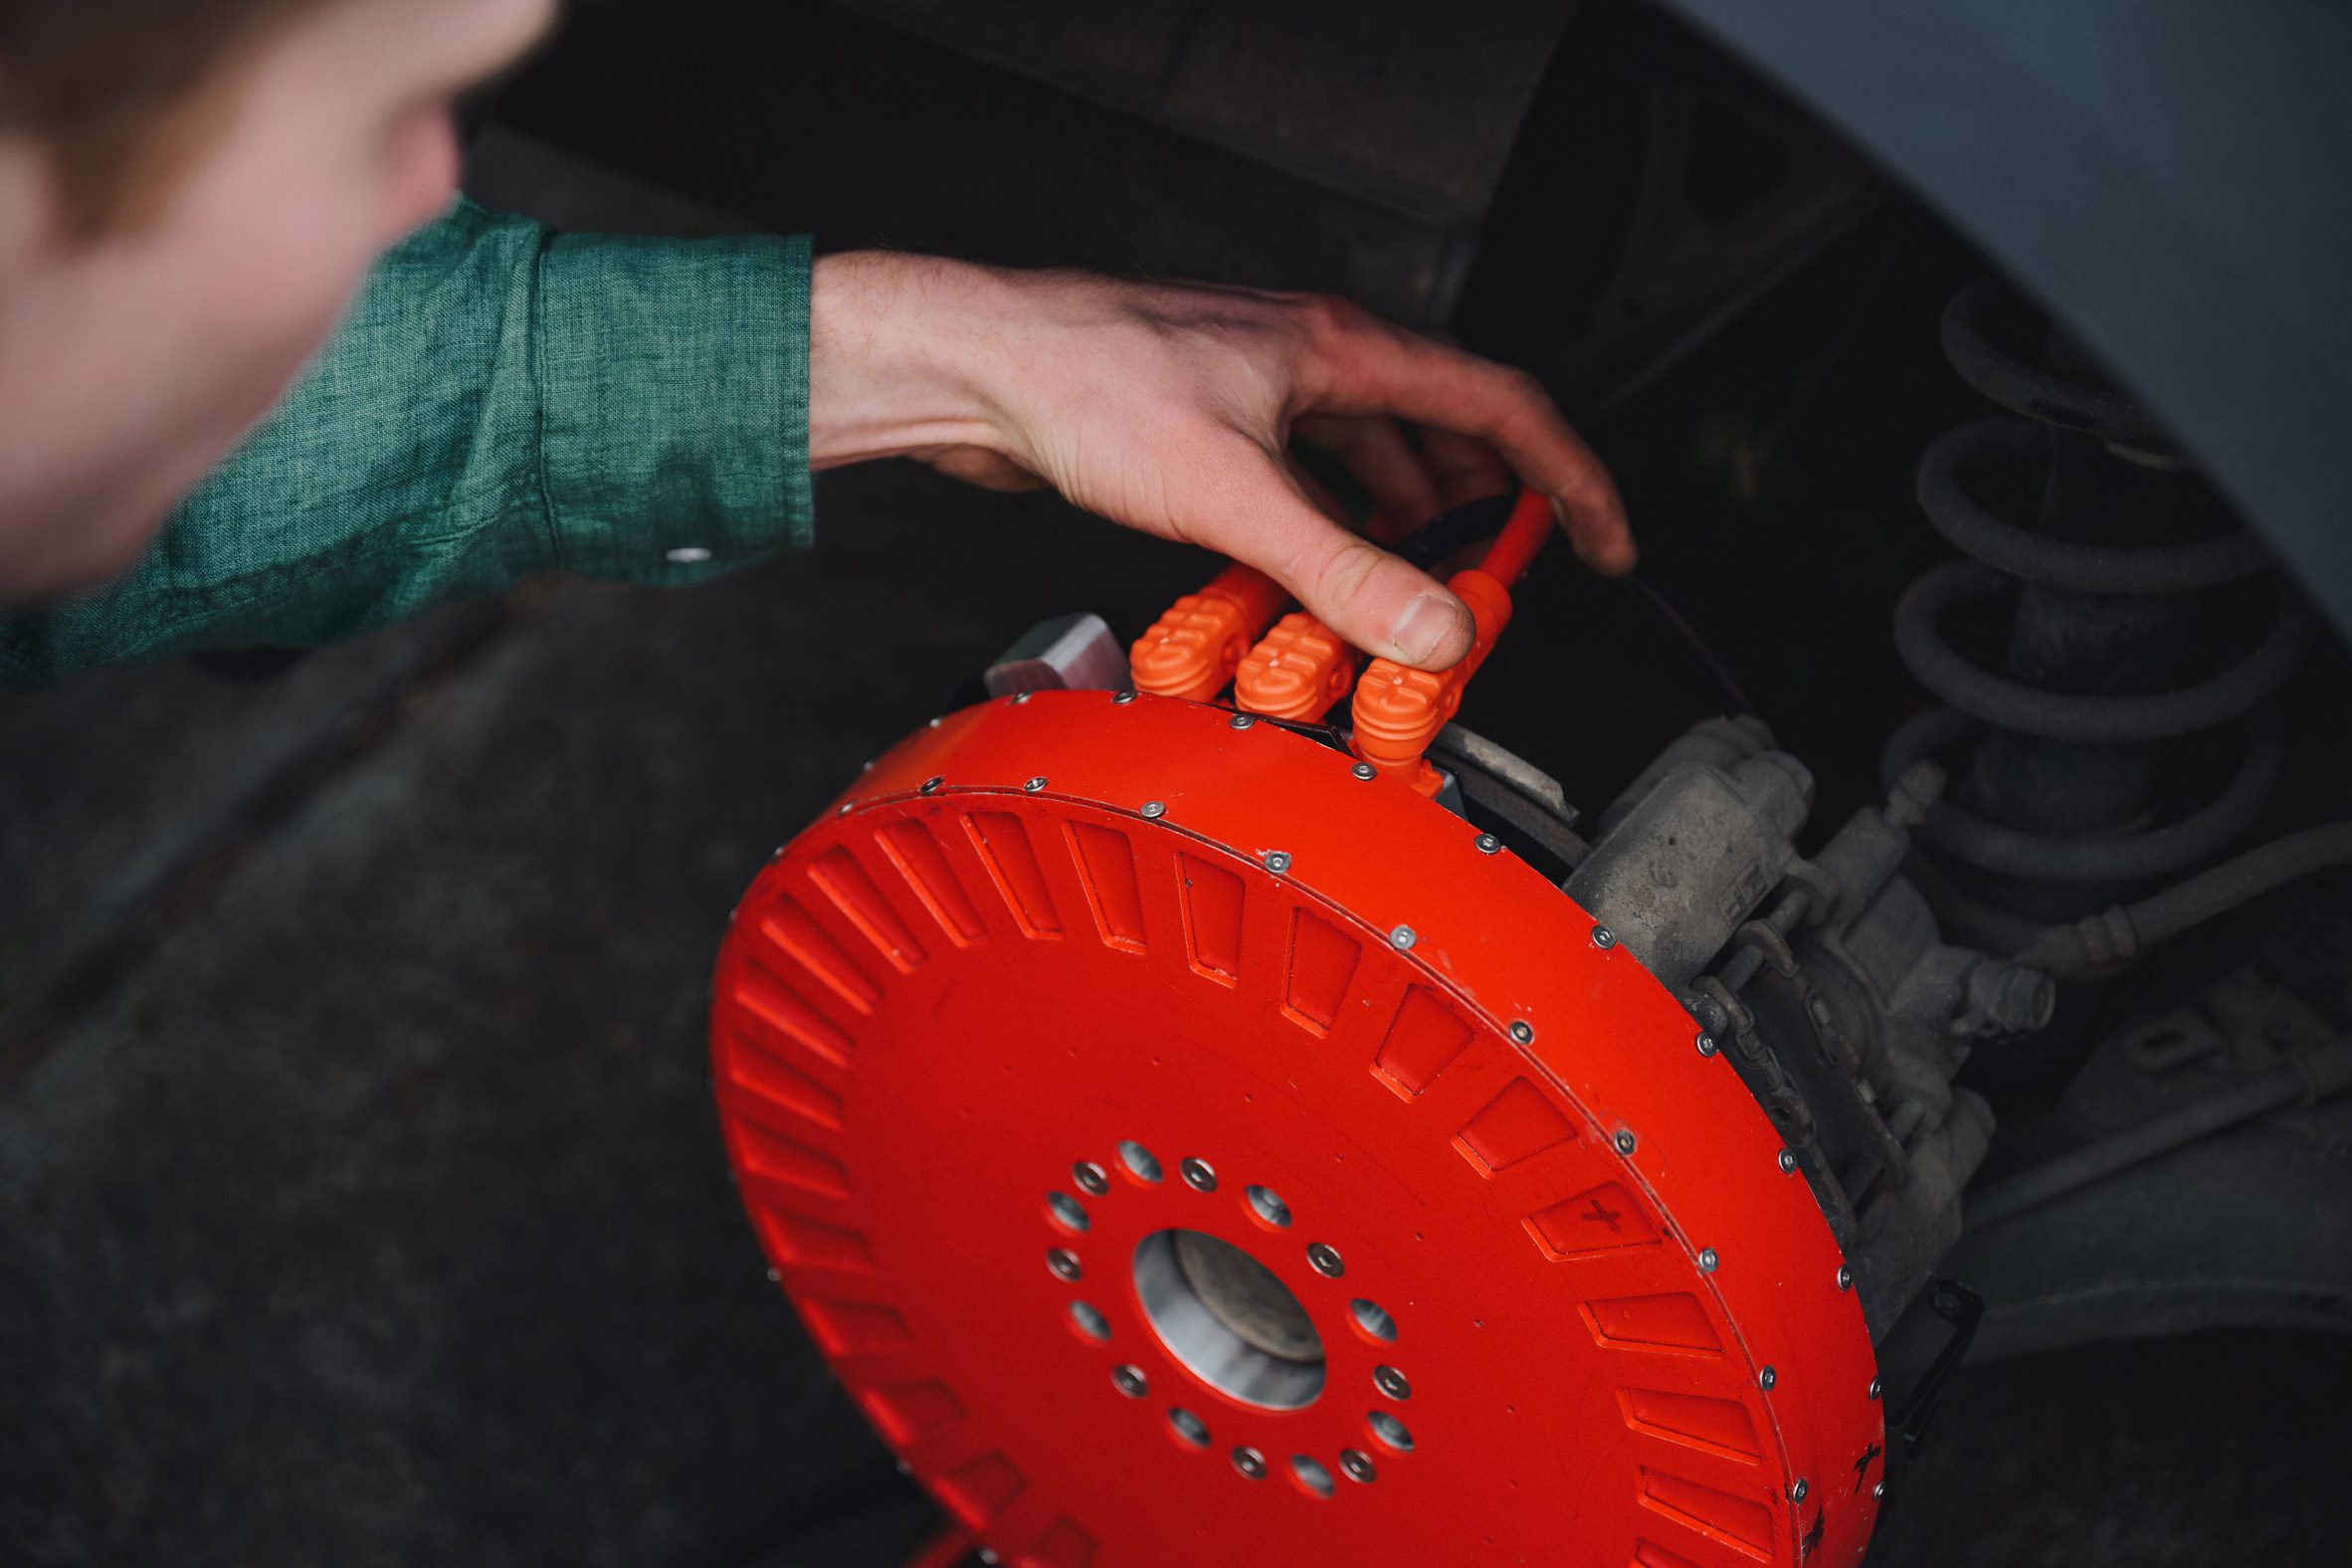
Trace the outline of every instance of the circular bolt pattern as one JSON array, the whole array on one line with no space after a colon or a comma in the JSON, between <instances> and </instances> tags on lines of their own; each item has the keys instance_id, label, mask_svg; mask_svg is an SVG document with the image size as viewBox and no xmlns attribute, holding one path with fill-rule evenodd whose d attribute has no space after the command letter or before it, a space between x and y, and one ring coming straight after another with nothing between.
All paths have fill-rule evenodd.
<instances>
[{"instance_id":1,"label":"circular bolt pattern","mask_svg":"<svg viewBox=\"0 0 2352 1568\"><path fill-rule=\"evenodd\" d=\"M1318 1274L1331 1278L1340 1277L1344 1273L1344 1264L1339 1254L1326 1244L1318 1242L1309 1245L1305 1253L1311 1266Z\"/></svg>"},{"instance_id":2,"label":"circular bolt pattern","mask_svg":"<svg viewBox=\"0 0 2352 1568\"><path fill-rule=\"evenodd\" d=\"M1069 1312L1073 1321L1082 1334L1098 1342L1108 1340L1111 1332L1109 1323L1100 1311L1088 1302L1077 1301L1070 1304Z\"/></svg>"},{"instance_id":3,"label":"circular bolt pattern","mask_svg":"<svg viewBox=\"0 0 2352 1568\"><path fill-rule=\"evenodd\" d=\"M1808 1481L1804 1477L1800 1477L1791 1483L1788 1489L1788 1496L1792 1502L1802 1502L1809 1491Z\"/></svg>"},{"instance_id":4,"label":"circular bolt pattern","mask_svg":"<svg viewBox=\"0 0 2352 1568\"><path fill-rule=\"evenodd\" d=\"M1180 1172L1186 1184L1200 1193L1211 1193L1217 1189L1218 1180L1213 1168L1204 1160L1188 1157L1180 1162Z\"/></svg>"},{"instance_id":5,"label":"circular bolt pattern","mask_svg":"<svg viewBox=\"0 0 2352 1568\"><path fill-rule=\"evenodd\" d=\"M1361 781L1373 781L1377 776L1377 770L1367 762L1360 761L1352 765L1351 772L1353 777Z\"/></svg>"},{"instance_id":6,"label":"circular bolt pattern","mask_svg":"<svg viewBox=\"0 0 2352 1568\"><path fill-rule=\"evenodd\" d=\"M1089 1228L1090 1220L1082 1205L1067 1194L1058 1191L1048 1194L1047 1204L1054 1220L1065 1228L1081 1234Z\"/></svg>"},{"instance_id":7,"label":"circular bolt pattern","mask_svg":"<svg viewBox=\"0 0 2352 1568\"><path fill-rule=\"evenodd\" d=\"M1606 925L1595 925L1590 936L1594 945L1603 949L1612 948L1616 942L1616 935Z\"/></svg>"},{"instance_id":8,"label":"circular bolt pattern","mask_svg":"<svg viewBox=\"0 0 2352 1568\"><path fill-rule=\"evenodd\" d=\"M1398 1336L1398 1328L1392 1316L1377 1303L1365 1298L1357 1298L1350 1303L1350 1310L1359 1328L1370 1337L1381 1342L1395 1342Z\"/></svg>"},{"instance_id":9,"label":"circular bolt pattern","mask_svg":"<svg viewBox=\"0 0 2352 1568\"><path fill-rule=\"evenodd\" d=\"M1079 1187L1091 1195L1100 1196L1107 1193L1109 1185L1107 1176L1102 1167L1089 1161L1079 1161L1073 1165L1073 1178Z\"/></svg>"},{"instance_id":10,"label":"circular bolt pattern","mask_svg":"<svg viewBox=\"0 0 2352 1568\"><path fill-rule=\"evenodd\" d=\"M1613 1144L1620 1155L1629 1156L1634 1153L1637 1146L1636 1136L1631 1130L1620 1128L1613 1137Z\"/></svg>"},{"instance_id":11,"label":"circular bolt pattern","mask_svg":"<svg viewBox=\"0 0 2352 1568\"><path fill-rule=\"evenodd\" d=\"M1497 853L1501 847L1501 841L1492 833L1481 833L1474 840L1474 846L1479 853L1489 855Z\"/></svg>"},{"instance_id":12,"label":"circular bolt pattern","mask_svg":"<svg viewBox=\"0 0 2352 1568\"><path fill-rule=\"evenodd\" d=\"M1400 950L1409 950L1414 946L1417 939L1415 931L1408 925L1400 924L1391 931L1389 937L1392 946Z\"/></svg>"},{"instance_id":13,"label":"circular bolt pattern","mask_svg":"<svg viewBox=\"0 0 2352 1568\"><path fill-rule=\"evenodd\" d=\"M1771 1391L1777 1384L1777 1374L1774 1368L1768 1365L1761 1369L1758 1376L1758 1387L1765 1391Z\"/></svg>"},{"instance_id":14,"label":"circular bolt pattern","mask_svg":"<svg viewBox=\"0 0 2352 1568\"><path fill-rule=\"evenodd\" d=\"M1058 1277L1067 1282L1075 1282L1082 1276L1082 1268L1077 1256L1066 1249L1056 1248L1049 1251L1047 1258L1050 1271Z\"/></svg>"},{"instance_id":15,"label":"circular bolt pattern","mask_svg":"<svg viewBox=\"0 0 2352 1568\"><path fill-rule=\"evenodd\" d=\"M1784 1148L1778 1153L1777 1160L1780 1170L1785 1174L1794 1173L1798 1165L1798 1158L1794 1151Z\"/></svg>"},{"instance_id":16,"label":"circular bolt pattern","mask_svg":"<svg viewBox=\"0 0 2352 1568\"><path fill-rule=\"evenodd\" d=\"M925 780L919 787L919 793L925 795L933 793L943 785L944 781L943 776L933 775Z\"/></svg>"},{"instance_id":17,"label":"circular bolt pattern","mask_svg":"<svg viewBox=\"0 0 2352 1568\"><path fill-rule=\"evenodd\" d=\"M1033 794L1041 791L1046 788L1048 780L1042 775L1035 775L1026 780L1023 785L1024 792Z\"/></svg>"},{"instance_id":18,"label":"circular bolt pattern","mask_svg":"<svg viewBox=\"0 0 2352 1568\"><path fill-rule=\"evenodd\" d=\"M1163 1172L1159 1162L1148 1149L1133 1140L1122 1140L1118 1146L1118 1153L1123 1164L1135 1178L1145 1183L1158 1184L1163 1178Z\"/></svg>"},{"instance_id":19,"label":"circular bolt pattern","mask_svg":"<svg viewBox=\"0 0 2352 1568\"><path fill-rule=\"evenodd\" d=\"M1375 1410L1367 1414L1366 1423L1373 1436L1384 1446L1400 1454L1411 1453L1415 1442L1404 1424L1388 1412Z\"/></svg>"},{"instance_id":20,"label":"circular bolt pattern","mask_svg":"<svg viewBox=\"0 0 2352 1568\"><path fill-rule=\"evenodd\" d=\"M1375 1385L1384 1396L1394 1400L1402 1401L1410 1398L1412 1390L1409 1381L1402 1372L1391 1366L1382 1365L1376 1368L1373 1377Z\"/></svg>"},{"instance_id":21,"label":"circular bolt pattern","mask_svg":"<svg viewBox=\"0 0 2352 1568\"><path fill-rule=\"evenodd\" d=\"M1122 1364L1112 1369L1112 1382L1120 1393L1130 1398L1142 1398L1148 1391L1148 1381L1141 1369L1130 1364Z\"/></svg>"},{"instance_id":22,"label":"circular bolt pattern","mask_svg":"<svg viewBox=\"0 0 2352 1568\"><path fill-rule=\"evenodd\" d=\"M1718 1266L1719 1260L1715 1249L1710 1247L1702 1249L1698 1256L1697 1263L1699 1270L1702 1274L1713 1273Z\"/></svg>"},{"instance_id":23,"label":"circular bolt pattern","mask_svg":"<svg viewBox=\"0 0 2352 1568\"><path fill-rule=\"evenodd\" d=\"M1522 1046L1531 1044L1536 1035L1532 1025L1523 1020L1514 1020L1509 1026L1509 1033L1512 1040Z\"/></svg>"},{"instance_id":24,"label":"circular bolt pattern","mask_svg":"<svg viewBox=\"0 0 2352 1568\"><path fill-rule=\"evenodd\" d=\"M1371 1458L1357 1449L1342 1449L1339 1457L1342 1472L1352 1480L1369 1484L1377 1478L1377 1470Z\"/></svg>"},{"instance_id":25,"label":"circular bolt pattern","mask_svg":"<svg viewBox=\"0 0 2352 1568\"><path fill-rule=\"evenodd\" d=\"M1255 1213L1268 1224L1276 1228L1287 1228L1291 1222L1290 1210L1279 1196L1264 1186L1253 1185L1247 1189L1248 1200Z\"/></svg>"},{"instance_id":26,"label":"circular bolt pattern","mask_svg":"<svg viewBox=\"0 0 2352 1568\"><path fill-rule=\"evenodd\" d=\"M1853 1282L1853 1276L1851 1269L1842 1265L1837 1272L1836 1280L1838 1287L1842 1290L1851 1289Z\"/></svg>"},{"instance_id":27,"label":"circular bolt pattern","mask_svg":"<svg viewBox=\"0 0 2352 1568\"><path fill-rule=\"evenodd\" d=\"M1254 716L1244 712L1237 712L1231 715L1229 722L1230 727L1238 730L1251 728L1255 721Z\"/></svg>"},{"instance_id":28,"label":"circular bolt pattern","mask_svg":"<svg viewBox=\"0 0 2352 1568\"><path fill-rule=\"evenodd\" d=\"M1263 1478L1267 1472L1267 1465L1263 1454L1255 1448L1244 1446L1235 1448L1232 1454L1233 1467L1244 1476L1253 1480Z\"/></svg>"},{"instance_id":29,"label":"circular bolt pattern","mask_svg":"<svg viewBox=\"0 0 2352 1568\"><path fill-rule=\"evenodd\" d=\"M1292 863L1291 856L1285 851L1270 851L1265 858L1265 865L1269 871L1277 875L1288 872Z\"/></svg>"},{"instance_id":30,"label":"circular bolt pattern","mask_svg":"<svg viewBox=\"0 0 2352 1568\"><path fill-rule=\"evenodd\" d=\"M1183 1408L1173 1408L1167 1413L1170 1426L1181 1440L1194 1448L1207 1448L1211 1435L1209 1429L1199 1416Z\"/></svg>"},{"instance_id":31,"label":"circular bolt pattern","mask_svg":"<svg viewBox=\"0 0 2352 1568\"><path fill-rule=\"evenodd\" d=\"M1870 1401L1877 1401L1881 1396L1882 1388L1881 1379L1873 1377L1868 1387L1867 1396Z\"/></svg>"},{"instance_id":32,"label":"circular bolt pattern","mask_svg":"<svg viewBox=\"0 0 2352 1568\"><path fill-rule=\"evenodd\" d=\"M1695 1038L1695 1048L1700 1056L1711 1058L1716 1054L1718 1048L1711 1034L1702 1031Z\"/></svg>"},{"instance_id":33,"label":"circular bolt pattern","mask_svg":"<svg viewBox=\"0 0 2352 1568\"><path fill-rule=\"evenodd\" d=\"M1290 1458L1289 1465L1294 1477L1309 1494L1319 1498L1327 1498L1332 1495L1335 1483L1327 1469L1309 1456L1298 1454Z\"/></svg>"},{"instance_id":34,"label":"circular bolt pattern","mask_svg":"<svg viewBox=\"0 0 2352 1568\"><path fill-rule=\"evenodd\" d=\"M1147 819L1157 819L1165 815L1166 807L1163 801L1154 800L1145 802L1141 809L1141 815Z\"/></svg>"}]
</instances>

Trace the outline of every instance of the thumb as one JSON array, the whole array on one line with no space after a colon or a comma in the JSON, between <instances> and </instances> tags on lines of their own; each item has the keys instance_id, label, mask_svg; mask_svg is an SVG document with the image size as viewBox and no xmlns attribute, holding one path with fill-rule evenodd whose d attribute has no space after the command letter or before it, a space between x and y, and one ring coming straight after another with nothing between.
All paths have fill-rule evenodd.
<instances>
[{"instance_id":1,"label":"thumb","mask_svg":"<svg viewBox=\"0 0 2352 1568\"><path fill-rule=\"evenodd\" d=\"M1349 644L1372 655L1430 671L1448 669L1468 653L1472 639L1472 619L1463 603L1432 577L1330 519L1313 504L1277 457L1260 451L1252 474L1214 522L1186 530L1190 536L1263 571L1287 588L1309 613Z\"/></svg>"}]
</instances>

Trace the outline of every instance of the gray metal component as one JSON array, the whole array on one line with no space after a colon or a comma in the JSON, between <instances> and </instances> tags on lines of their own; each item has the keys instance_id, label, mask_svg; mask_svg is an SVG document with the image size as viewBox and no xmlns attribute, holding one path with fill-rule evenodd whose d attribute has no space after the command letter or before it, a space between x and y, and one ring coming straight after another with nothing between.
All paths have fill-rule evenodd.
<instances>
[{"instance_id":1,"label":"gray metal component","mask_svg":"<svg viewBox=\"0 0 2352 1568\"><path fill-rule=\"evenodd\" d=\"M1789 839L1804 823L1812 793L1811 774L1783 752L1759 752L1725 771L1702 763L1679 767L1662 777L1587 856L1564 888L1583 908L1594 913L1668 986L1686 985L1720 951L1744 917L1778 882L1797 854Z\"/></svg>"},{"instance_id":2,"label":"gray metal component","mask_svg":"<svg viewBox=\"0 0 2352 1568\"><path fill-rule=\"evenodd\" d=\"M991 696L999 696L1043 689L1121 689L1131 683L1126 651L1100 616L1083 611L1040 622L1012 645L985 671L984 686Z\"/></svg>"}]
</instances>

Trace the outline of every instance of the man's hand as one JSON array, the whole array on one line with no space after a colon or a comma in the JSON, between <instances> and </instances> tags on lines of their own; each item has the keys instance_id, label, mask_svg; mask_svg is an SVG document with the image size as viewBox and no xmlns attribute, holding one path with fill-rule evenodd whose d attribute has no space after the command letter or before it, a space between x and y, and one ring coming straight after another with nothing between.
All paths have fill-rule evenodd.
<instances>
[{"instance_id":1,"label":"man's hand","mask_svg":"<svg viewBox=\"0 0 2352 1568\"><path fill-rule=\"evenodd\" d=\"M1333 451L1387 515L1410 527L1447 506L1508 489L1513 473L1550 496L1580 557L1606 574L1629 570L1636 550L1612 481L1532 377L1394 326L1332 297L987 268L887 253L849 253L819 260L812 303L811 464L820 469L886 456L910 456L971 482L1004 489L1049 484L1077 505L1149 533L1203 545L1269 572L1322 622L1358 648L1420 667L1445 669L1470 648L1469 612L1435 580L1330 519L1310 495L1284 455L1292 433ZM1417 452L1399 420L1418 428Z\"/></svg>"}]
</instances>

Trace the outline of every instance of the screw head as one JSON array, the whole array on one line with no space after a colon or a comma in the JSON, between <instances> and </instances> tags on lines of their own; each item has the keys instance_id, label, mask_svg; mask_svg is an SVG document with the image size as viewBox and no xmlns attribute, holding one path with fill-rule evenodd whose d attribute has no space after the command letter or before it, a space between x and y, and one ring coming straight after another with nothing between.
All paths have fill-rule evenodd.
<instances>
[{"instance_id":1,"label":"screw head","mask_svg":"<svg viewBox=\"0 0 2352 1568\"><path fill-rule=\"evenodd\" d=\"M1189 1157L1180 1161L1180 1173L1186 1184L1198 1192L1205 1193L1214 1192L1218 1185L1218 1179L1212 1167L1205 1160Z\"/></svg>"},{"instance_id":2,"label":"screw head","mask_svg":"<svg viewBox=\"0 0 2352 1568\"><path fill-rule=\"evenodd\" d=\"M1124 705L1130 703L1135 699L1136 693L1133 688L1123 688L1113 693L1111 700L1115 705Z\"/></svg>"},{"instance_id":3,"label":"screw head","mask_svg":"<svg viewBox=\"0 0 2352 1568\"><path fill-rule=\"evenodd\" d=\"M1884 1483L1882 1481L1873 1483L1872 1490L1873 1499L1882 1499L1884 1494Z\"/></svg>"},{"instance_id":4,"label":"screw head","mask_svg":"<svg viewBox=\"0 0 2352 1568\"><path fill-rule=\"evenodd\" d=\"M1267 1463L1262 1453L1254 1448L1245 1446L1236 1448L1232 1454L1232 1463L1237 1471L1247 1478L1255 1480L1263 1478L1267 1472Z\"/></svg>"},{"instance_id":5,"label":"screw head","mask_svg":"<svg viewBox=\"0 0 2352 1568\"><path fill-rule=\"evenodd\" d=\"M1521 1045L1531 1044L1536 1035L1533 1026L1524 1020L1513 1020L1509 1026L1509 1035L1514 1042Z\"/></svg>"},{"instance_id":6,"label":"screw head","mask_svg":"<svg viewBox=\"0 0 2352 1568\"><path fill-rule=\"evenodd\" d=\"M1166 807L1163 801L1154 800L1145 802L1141 808L1141 815L1147 819L1157 819L1165 815Z\"/></svg>"},{"instance_id":7,"label":"screw head","mask_svg":"<svg viewBox=\"0 0 2352 1568\"><path fill-rule=\"evenodd\" d=\"M1617 939L1614 933L1606 926L1597 924L1592 928L1591 939L1595 946L1604 949L1613 948Z\"/></svg>"},{"instance_id":8,"label":"screw head","mask_svg":"<svg viewBox=\"0 0 2352 1568\"><path fill-rule=\"evenodd\" d=\"M1633 1154L1637 1146L1636 1136L1631 1129L1621 1128L1614 1134L1613 1143L1620 1156L1629 1156Z\"/></svg>"},{"instance_id":9,"label":"screw head","mask_svg":"<svg viewBox=\"0 0 2352 1568\"><path fill-rule=\"evenodd\" d=\"M1772 1366L1767 1365L1761 1369L1758 1375L1758 1387L1766 1392L1773 1389L1777 1382L1777 1372Z\"/></svg>"},{"instance_id":10,"label":"screw head","mask_svg":"<svg viewBox=\"0 0 2352 1568\"><path fill-rule=\"evenodd\" d=\"M1255 722L1254 715L1244 712L1234 712L1229 719L1230 727L1238 730L1252 727Z\"/></svg>"},{"instance_id":11,"label":"screw head","mask_svg":"<svg viewBox=\"0 0 2352 1568\"><path fill-rule=\"evenodd\" d=\"M1475 848L1480 854L1491 855L1498 853L1501 847L1501 841L1492 833L1480 833L1473 842Z\"/></svg>"},{"instance_id":12,"label":"screw head","mask_svg":"<svg viewBox=\"0 0 2352 1568\"><path fill-rule=\"evenodd\" d=\"M1309 1245L1306 1250L1307 1260L1316 1273L1330 1278L1339 1278L1344 1273L1344 1263L1337 1251L1326 1244L1318 1242Z\"/></svg>"},{"instance_id":13,"label":"screw head","mask_svg":"<svg viewBox=\"0 0 2352 1568\"><path fill-rule=\"evenodd\" d=\"M1368 762L1358 761L1351 766L1351 775L1359 781L1373 781L1377 776L1377 770Z\"/></svg>"},{"instance_id":14,"label":"screw head","mask_svg":"<svg viewBox=\"0 0 2352 1568\"><path fill-rule=\"evenodd\" d=\"M1793 1502L1802 1502L1808 1493L1809 1488L1808 1481L1803 1477L1799 1477L1791 1483L1788 1489L1789 1499Z\"/></svg>"},{"instance_id":15,"label":"screw head","mask_svg":"<svg viewBox=\"0 0 2352 1568\"><path fill-rule=\"evenodd\" d=\"M1876 1401L1880 1399L1882 1391L1881 1379L1873 1376L1867 1390L1867 1396L1869 1400Z\"/></svg>"},{"instance_id":16,"label":"screw head","mask_svg":"<svg viewBox=\"0 0 2352 1568\"><path fill-rule=\"evenodd\" d=\"M944 784L944 776L934 775L924 781L918 788L918 793L925 795L932 794Z\"/></svg>"},{"instance_id":17,"label":"screw head","mask_svg":"<svg viewBox=\"0 0 2352 1568\"><path fill-rule=\"evenodd\" d=\"M1054 1275L1067 1282L1075 1282L1082 1277L1082 1267L1078 1257L1067 1249L1057 1248L1049 1251L1047 1258L1049 1269Z\"/></svg>"},{"instance_id":18,"label":"screw head","mask_svg":"<svg viewBox=\"0 0 2352 1568\"><path fill-rule=\"evenodd\" d=\"M1700 1056L1710 1058L1716 1055L1718 1048L1711 1034L1701 1031L1695 1038L1695 1048Z\"/></svg>"},{"instance_id":19,"label":"screw head","mask_svg":"<svg viewBox=\"0 0 2352 1568\"><path fill-rule=\"evenodd\" d=\"M1148 1392L1148 1380L1141 1369L1131 1364L1122 1364L1112 1369L1112 1381L1119 1392L1129 1398L1143 1398Z\"/></svg>"},{"instance_id":20,"label":"screw head","mask_svg":"<svg viewBox=\"0 0 2352 1568\"><path fill-rule=\"evenodd\" d=\"M1369 1483L1376 1479L1377 1470L1371 1459L1360 1451L1353 1449L1344 1449L1340 1452L1339 1460L1342 1472L1352 1480L1363 1483Z\"/></svg>"},{"instance_id":21,"label":"screw head","mask_svg":"<svg viewBox=\"0 0 2352 1568\"><path fill-rule=\"evenodd\" d=\"M1785 1148L1778 1152L1777 1161L1779 1169L1785 1174L1794 1173L1798 1165L1798 1158L1793 1150Z\"/></svg>"},{"instance_id":22,"label":"screw head","mask_svg":"<svg viewBox=\"0 0 2352 1568\"><path fill-rule=\"evenodd\" d=\"M1291 857L1286 851L1270 851L1265 857L1264 863L1270 872L1279 875L1288 872L1292 863Z\"/></svg>"},{"instance_id":23,"label":"screw head","mask_svg":"<svg viewBox=\"0 0 2352 1568\"><path fill-rule=\"evenodd\" d=\"M1036 793L1043 790L1048 782L1044 775L1031 776L1022 786L1025 793Z\"/></svg>"},{"instance_id":24,"label":"screw head","mask_svg":"<svg viewBox=\"0 0 2352 1568\"><path fill-rule=\"evenodd\" d=\"M985 1547L976 1548L975 1555L989 1568L994 1568L1001 1560L999 1556L993 1549Z\"/></svg>"},{"instance_id":25,"label":"screw head","mask_svg":"<svg viewBox=\"0 0 2352 1568\"><path fill-rule=\"evenodd\" d=\"M1851 1288L1853 1283L1853 1274L1850 1268L1842 1265L1837 1272L1836 1280L1838 1288L1843 1291Z\"/></svg>"},{"instance_id":26,"label":"screw head","mask_svg":"<svg viewBox=\"0 0 2352 1568\"><path fill-rule=\"evenodd\" d=\"M1697 1266L1701 1274L1710 1274L1716 1270L1719 1260L1715 1249L1709 1247L1701 1250L1697 1258Z\"/></svg>"},{"instance_id":27,"label":"screw head","mask_svg":"<svg viewBox=\"0 0 2352 1568\"><path fill-rule=\"evenodd\" d=\"M1410 950L1417 942L1417 933L1408 925L1399 924L1389 934L1389 939L1393 947L1399 950Z\"/></svg>"},{"instance_id":28,"label":"screw head","mask_svg":"<svg viewBox=\"0 0 2352 1568\"><path fill-rule=\"evenodd\" d=\"M1073 1165L1073 1178L1084 1191L1095 1196L1105 1195L1109 1189L1108 1177L1102 1167L1090 1161L1078 1161Z\"/></svg>"},{"instance_id":29,"label":"screw head","mask_svg":"<svg viewBox=\"0 0 2352 1568\"><path fill-rule=\"evenodd\" d=\"M845 801L837 808L836 815L845 816L851 813L855 808L855 802Z\"/></svg>"},{"instance_id":30,"label":"screw head","mask_svg":"<svg viewBox=\"0 0 2352 1568\"><path fill-rule=\"evenodd\" d=\"M1409 1399L1412 1391L1408 1380L1403 1373L1394 1367L1384 1365L1376 1368L1373 1377L1376 1388L1387 1398L1400 1401Z\"/></svg>"},{"instance_id":31,"label":"screw head","mask_svg":"<svg viewBox=\"0 0 2352 1568\"><path fill-rule=\"evenodd\" d=\"M1008 700L1011 705L1020 705L1029 701L1033 693L1028 690L1022 690L1011 694Z\"/></svg>"}]
</instances>

